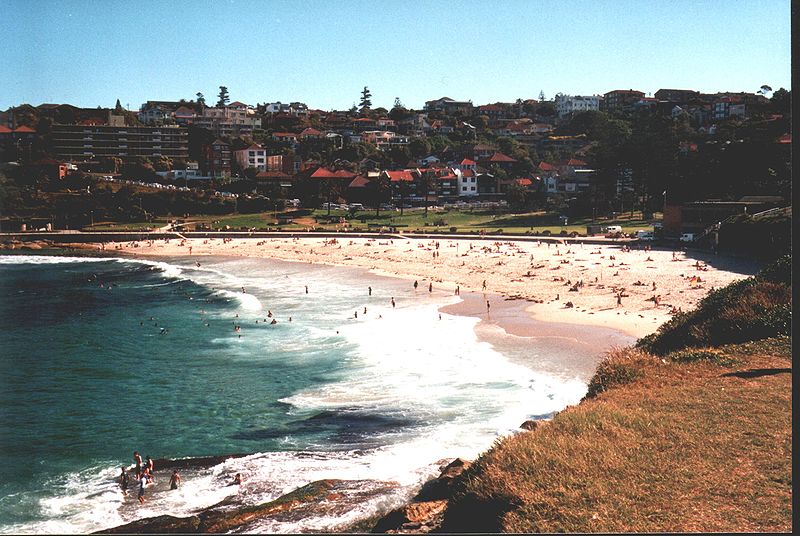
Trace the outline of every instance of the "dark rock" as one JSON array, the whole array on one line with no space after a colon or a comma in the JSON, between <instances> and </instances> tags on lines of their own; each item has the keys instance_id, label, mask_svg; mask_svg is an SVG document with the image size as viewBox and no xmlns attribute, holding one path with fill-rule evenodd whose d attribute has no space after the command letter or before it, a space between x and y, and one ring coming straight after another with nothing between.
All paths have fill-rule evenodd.
<instances>
[{"instance_id":1,"label":"dark rock","mask_svg":"<svg viewBox=\"0 0 800 536\"><path fill-rule=\"evenodd\" d=\"M414 497L413 502L419 502L430 501L450 498L454 480L465 470L471 465L471 462L457 458L448 465L444 467L439 477L425 483L418 494Z\"/></svg>"},{"instance_id":2,"label":"dark rock","mask_svg":"<svg viewBox=\"0 0 800 536\"><path fill-rule=\"evenodd\" d=\"M550 423L550 420L527 420L520 425L520 428L525 430L532 431L540 428Z\"/></svg>"},{"instance_id":3,"label":"dark rock","mask_svg":"<svg viewBox=\"0 0 800 536\"><path fill-rule=\"evenodd\" d=\"M96 532L93 534L145 534L194 533L199 532L199 527L201 522L199 516L193 516L185 518L180 518L167 515L138 520L127 524Z\"/></svg>"}]
</instances>

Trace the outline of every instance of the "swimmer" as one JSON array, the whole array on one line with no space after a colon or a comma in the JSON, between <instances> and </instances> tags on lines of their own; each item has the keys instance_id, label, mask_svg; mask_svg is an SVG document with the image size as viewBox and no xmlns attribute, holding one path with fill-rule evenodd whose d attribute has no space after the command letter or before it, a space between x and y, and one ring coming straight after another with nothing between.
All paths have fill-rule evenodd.
<instances>
[{"instance_id":1,"label":"swimmer","mask_svg":"<svg viewBox=\"0 0 800 536\"><path fill-rule=\"evenodd\" d=\"M172 475L170 479L169 485L171 490L177 489L181 481L181 478L177 470L175 470Z\"/></svg>"},{"instance_id":2,"label":"swimmer","mask_svg":"<svg viewBox=\"0 0 800 536\"><path fill-rule=\"evenodd\" d=\"M127 490L129 486L129 476L124 465L121 469L120 481L120 485L123 495L127 497Z\"/></svg>"},{"instance_id":3,"label":"swimmer","mask_svg":"<svg viewBox=\"0 0 800 536\"><path fill-rule=\"evenodd\" d=\"M269 323L272 325L277 324L277 320L273 318L273 320Z\"/></svg>"}]
</instances>

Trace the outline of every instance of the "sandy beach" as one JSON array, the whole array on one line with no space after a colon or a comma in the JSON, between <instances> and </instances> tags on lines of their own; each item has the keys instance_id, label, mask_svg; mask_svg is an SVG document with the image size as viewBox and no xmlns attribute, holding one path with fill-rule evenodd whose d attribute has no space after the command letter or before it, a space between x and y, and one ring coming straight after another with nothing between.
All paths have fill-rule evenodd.
<instances>
[{"instance_id":1,"label":"sandy beach","mask_svg":"<svg viewBox=\"0 0 800 536\"><path fill-rule=\"evenodd\" d=\"M350 238L345 235L340 238L302 237L292 238L177 239L104 244L104 249L143 257L188 255L201 262L204 255L272 258L297 262L327 264L367 269L376 274L400 277L418 281L420 288L455 293L483 293L496 311L502 306L498 301L523 300L530 318L543 321L610 328L638 338L652 333L678 310L690 311L709 291L754 274L758 266L746 260L721 257L705 253L623 247L618 244L601 245L577 243L566 244L540 241L428 239L402 237ZM526 335L525 320L517 320L510 329L505 321L503 327L517 335Z\"/></svg>"}]
</instances>

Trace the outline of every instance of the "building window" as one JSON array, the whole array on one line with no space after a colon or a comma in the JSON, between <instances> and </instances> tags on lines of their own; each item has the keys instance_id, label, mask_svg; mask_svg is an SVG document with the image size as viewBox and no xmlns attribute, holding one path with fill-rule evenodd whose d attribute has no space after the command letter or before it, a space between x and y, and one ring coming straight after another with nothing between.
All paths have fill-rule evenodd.
<instances>
[{"instance_id":1,"label":"building window","mask_svg":"<svg viewBox=\"0 0 800 536\"><path fill-rule=\"evenodd\" d=\"M476 189L475 185L474 187L473 185L471 188L471 191L475 191Z\"/></svg>"}]
</instances>

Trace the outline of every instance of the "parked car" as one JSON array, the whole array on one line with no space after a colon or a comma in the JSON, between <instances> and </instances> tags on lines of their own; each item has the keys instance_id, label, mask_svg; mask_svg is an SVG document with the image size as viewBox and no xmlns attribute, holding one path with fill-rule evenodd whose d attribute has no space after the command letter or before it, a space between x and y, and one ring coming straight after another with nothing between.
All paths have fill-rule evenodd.
<instances>
[{"instance_id":1,"label":"parked car","mask_svg":"<svg viewBox=\"0 0 800 536\"><path fill-rule=\"evenodd\" d=\"M695 235L694 233L682 233L680 237L680 241L683 242L690 242L694 241Z\"/></svg>"},{"instance_id":2,"label":"parked car","mask_svg":"<svg viewBox=\"0 0 800 536\"><path fill-rule=\"evenodd\" d=\"M617 225L607 226L605 233L607 237L617 237L621 235L622 233L622 227Z\"/></svg>"},{"instance_id":3,"label":"parked car","mask_svg":"<svg viewBox=\"0 0 800 536\"><path fill-rule=\"evenodd\" d=\"M354 210L352 211L360 210L364 211L364 207L363 204L359 203L350 203L348 206L348 210Z\"/></svg>"},{"instance_id":4,"label":"parked car","mask_svg":"<svg viewBox=\"0 0 800 536\"><path fill-rule=\"evenodd\" d=\"M643 230L638 230L636 233L636 238L643 241L650 241L654 240L654 235L653 231Z\"/></svg>"}]
</instances>

